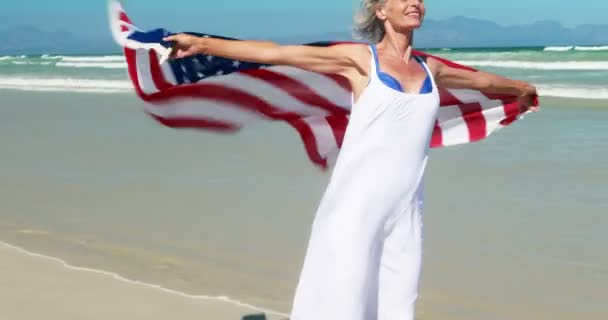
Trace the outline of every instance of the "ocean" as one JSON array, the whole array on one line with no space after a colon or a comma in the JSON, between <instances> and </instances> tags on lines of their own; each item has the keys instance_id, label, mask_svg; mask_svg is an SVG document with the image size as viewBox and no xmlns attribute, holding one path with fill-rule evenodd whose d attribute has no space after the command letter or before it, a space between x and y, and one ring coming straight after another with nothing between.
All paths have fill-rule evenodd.
<instances>
[{"instance_id":1,"label":"ocean","mask_svg":"<svg viewBox=\"0 0 608 320\"><path fill-rule=\"evenodd\" d=\"M288 314L314 213L329 177L309 163L296 132L281 123L254 126L234 136L164 128L145 115L126 75L125 62L120 54L72 55L47 54L0 57L0 241L64 260L70 265L110 271L130 279L161 285L187 294L216 296L219 300L240 301ZM608 199L608 46L573 46L534 48L437 49L427 51L467 65L536 84L541 94L542 110L478 143L433 150L426 177L424 262L418 319L608 319L608 248Z\"/></svg>"},{"instance_id":2,"label":"ocean","mask_svg":"<svg viewBox=\"0 0 608 320\"><path fill-rule=\"evenodd\" d=\"M446 49L431 49L426 51L466 65L511 77L532 82L536 84L541 94L545 96L592 99L608 99L608 46L570 46L566 47L491 48ZM125 77L126 64L122 55L114 54L79 56L46 54L38 55L0 56L0 88L28 90L82 92L97 92L112 93L131 92L131 86Z\"/></svg>"}]
</instances>

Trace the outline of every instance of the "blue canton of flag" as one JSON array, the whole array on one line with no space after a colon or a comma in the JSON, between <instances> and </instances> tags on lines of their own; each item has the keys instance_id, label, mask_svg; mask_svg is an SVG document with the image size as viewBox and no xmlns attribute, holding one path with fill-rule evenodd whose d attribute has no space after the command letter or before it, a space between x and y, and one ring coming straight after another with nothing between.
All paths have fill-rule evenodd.
<instances>
[{"instance_id":1,"label":"blue canton of flag","mask_svg":"<svg viewBox=\"0 0 608 320\"><path fill-rule=\"evenodd\" d=\"M173 71L178 84L182 84L195 83L208 77L226 75L234 72L261 68L269 65L239 61L208 55L199 55L201 54L183 58L170 60L169 63ZM163 38L174 34L165 29L160 28L145 32L135 31L126 38L142 43L152 43L159 44L166 48L170 47L171 43L162 40ZM201 33L185 32L189 34L201 37L208 37L235 40L230 38L215 36Z\"/></svg>"}]
</instances>

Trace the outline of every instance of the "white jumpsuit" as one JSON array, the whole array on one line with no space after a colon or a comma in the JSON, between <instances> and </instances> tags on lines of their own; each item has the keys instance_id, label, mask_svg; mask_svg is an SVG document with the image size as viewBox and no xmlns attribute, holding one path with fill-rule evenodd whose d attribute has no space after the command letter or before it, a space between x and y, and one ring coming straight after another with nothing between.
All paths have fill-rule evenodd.
<instances>
[{"instance_id":1,"label":"white jumpsuit","mask_svg":"<svg viewBox=\"0 0 608 320\"><path fill-rule=\"evenodd\" d=\"M426 64L422 63L432 81L432 92L424 94L408 94L389 87L380 80L374 50L372 50L370 82L352 109L343 144L330 180L315 217L306 256L294 300L291 320L414 320L414 307L418 294L418 284L421 264L423 183L431 137L439 105L439 94L431 73Z\"/></svg>"}]
</instances>

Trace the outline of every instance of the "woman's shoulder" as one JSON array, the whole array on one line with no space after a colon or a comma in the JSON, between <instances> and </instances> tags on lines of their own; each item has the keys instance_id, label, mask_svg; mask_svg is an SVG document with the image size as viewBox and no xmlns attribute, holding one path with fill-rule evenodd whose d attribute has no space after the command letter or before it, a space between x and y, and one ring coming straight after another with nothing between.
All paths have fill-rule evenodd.
<instances>
[{"instance_id":1,"label":"woman's shoulder","mask_svg":"<svg viewBox=\"0 0 608 320\"><path fill-rule=\"evenodd\" d=\"M331 46L339 50L342 50L346 52L350 52L354 54L370 53L370 45L365 43L357 42L344 42L340 43L337 43Z\"/></svg>"},{"instance_id":2,"label":"woman's shoulder","mask_svg":"<svg viewBox=\"0 0 608 320\"><path fill-rule=\"evenodd\" d=\"M355 61L365 64L368 62L371 56L370 48L369 44L358 42L347 42L343 43L339 43L332 46L336 49L340 51L345 55L349 57Z\"/></svg>"}]
</instances>

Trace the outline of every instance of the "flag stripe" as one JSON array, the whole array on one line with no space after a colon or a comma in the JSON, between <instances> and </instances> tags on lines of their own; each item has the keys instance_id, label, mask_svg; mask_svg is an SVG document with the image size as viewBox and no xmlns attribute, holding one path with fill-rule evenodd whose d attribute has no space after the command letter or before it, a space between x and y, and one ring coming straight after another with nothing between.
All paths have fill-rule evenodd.
<instances>
[{"instance_id":1,"label":"flag stripe","mask_svg":"<svg viewBox=\"0 0 608 320\"><path fill-rule=\"evenodd\" d=\"M315 73L292 67L286 66L274 66L270 69L274 72L281 74L291 78L303 84L309 84L312 90L332 103L344 109L348 112L350 109L351 103L350 99L345 99L345 97L349 97L351 91L349 87L345 88L330 75Z\"/></svg>"},{"instance_id":2,"label":"flag stripe","mask_svg":"<svg viewBox=\"0 0 608 320\"><path fill-rule=\"evenodd\" d=\"M202 129L220 132L234 132L240 128L232 124L222 123L222 122L203 119L179 118L168 119L157 116L153 114L148 114L160 123L168 127L175 128Z\"/></svg>"},{"instance_id":3,"label":"flag stripe","mask_svg":"<svg viewBox=\"0 0 608 320\"><path fill-rule=\"evenodd\" d=\"M157 54L155 50L149 50L150 69L150 73L155 87L162 91L169 89L174 86L166 81L160 66L159 59Z\"/></svg>"},{"instance_id":4,"label":"flag stripe","mask_svg":"<svg viewBox=\"0 0 608 320\"><path fill-rule=\"evenodd\" d=\"M144 94L149 95L155 93L160 91L156 86L153 80L150 65L149 54L147 50L143 49L138 49L135 53L136 57L137 71L138 81L141 90Z\"/></svg>"},{"instance_id":5,"label":"flag stripe","mask_svg":"<svg viewBox=\"0 0 608 320\"><path fill-rule=\"evenodd\" d=\"M325 158L320 155L315 136L312 131L308 124L301 118L297 118L288 121L296 130L299 134L303 142L308 156L311 161L323 169L327 169L327 162Z\"/></svg>"},{"instance_id":6,"label":"flag stripe","mask_svg":"<svg viewBox=\"0 0 608 320\"><path fill-rule=\"evenodd\" d=\"M239 72L219 77L215 77L203 80L196 84L200 86L209 85L216 85L248 93L253 97L264 100L268 104L275 106L277 110L304 116L308 115L325 116L331 114L326 110L319 107L313 103L307 103L291 95L283 89L277 87L271 83L265 80L256 78L247 73L243 73Z\"/></svg>"},{"instance_id":7,"label":"flag stripe","mask_svg":"<svg viewBox=\"0 0 608 320\"><path fill-rule=\"evenodd\" d=\"M435 148L442 147L444 143L443 142L443 135L441 127L439 123L439 120L437 120L434 127L433 133L431 139L431 147Z\"/></svg>"},{"instance_id":8,"label":"flag stripe","mask_svg":"<svg viewBox=\"0 0 608 320\"><path fill-rule=\"evenodd\" d=\"M253 73L252 70L244 71L242 72L254 78L265 81L286 92L293 97L309 105L318 107L323 109L329 113L340 114L345 114L347 113L345 109L331 102L318 94L313 90L304 84L285 75L262 69L263 70L256 70Z\"/></svg>"},{"instance_id":9,"label":"flag stripe","mask_svg":"<svg viewBox=\"0 0 608 320\"><path fill-rule=\"evenodd\" d=\"M230 103L214 100L209 100L203 99L194 101L191 99L180 97L172 101L171 107L161 104L146 104L145 109L148 112L162 118L203 119L211 121L216 121L237 126L242 126L250 123L269 119L258 112L247 109L243 109L240 104Z\"/></svg>"}]
</instances>

